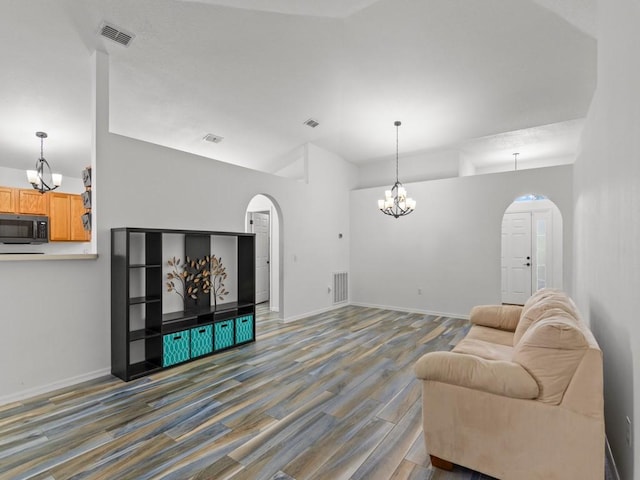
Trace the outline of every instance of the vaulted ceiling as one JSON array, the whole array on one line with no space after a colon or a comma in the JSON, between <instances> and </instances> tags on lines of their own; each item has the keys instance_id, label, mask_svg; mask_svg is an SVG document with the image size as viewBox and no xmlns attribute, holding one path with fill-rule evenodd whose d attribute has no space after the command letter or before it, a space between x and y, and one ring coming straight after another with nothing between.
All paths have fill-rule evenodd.
<instances>
[{"instance_id":1,"label":"vaulted ceiling","mask_svg":"<svg viewBox=\"0 0 640 480\"><path fill-rule=\"evenodd\" d=\"M3 68L0 77L0 167L29 168L40 150L35 130L49 132L44 154L65 174L75 176L90 159L90 52L96 48L108 51L111 63L111 130L116 133L267 172L291 151L311 141L358 165L395 154L394 120L402 120L402 152L420 152L463 145L467 156L478 139L552 124L573 125L586 115L596 84L595 0L290 0L24 0L0 1L0 52ZM105 20L136 35L128 48L98 36L98 27ZM219 144L202 141L208 132L225 138ZM302 123L311 117L320 124L314 129ZM487 143L478 148L486 157Z\"/></svg>"}]
</instances>

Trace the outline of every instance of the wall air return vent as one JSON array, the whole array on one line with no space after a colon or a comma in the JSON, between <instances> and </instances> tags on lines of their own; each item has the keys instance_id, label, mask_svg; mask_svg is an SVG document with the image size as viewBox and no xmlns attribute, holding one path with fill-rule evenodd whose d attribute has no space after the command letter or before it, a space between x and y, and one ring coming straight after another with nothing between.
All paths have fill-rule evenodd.
<instances>
[{"instance_id":1,"label":"wall air return vent","mask_svg":"<svg viewBox=\"0 0 640 480\"><path fill-rule=\"evenodd\" d=\"M319 124L320 123L316 120L312 118L310 118L304 122L304 124L312 128L316 128Z\"/></svg>"},{"instance_id":2,"label":"wall air return vent","mask_svg":"<svg viewBox=\"0 0 640 480\"><path fill-rule=\"evenodd\" d=\"M334 293L333 302L335 304L345 302L348 300L348 272L334 272L333 275L333 295Z\"/></svg>"},{"instance_id":3,"label":"wall air return vent","mask_svg":"<svg viewBox=\"0 0 640 480\"><path fill-rule=\"evenodd\" d=\"M135 35L131 33L123 31L121 28L114 25L103 22L100 27L100 35L109 39L126 47L128 47L135 37Z\"/></svg>"},{"instance_id":4,"label":"wall air return vent","mask_svg":"<svg viewBox=\"0 0 640 480\"><path fill-rule=\"evenodd\" d=\"M223 139L223 137L219 136L210 133L206 135L203 138L204 141L215 143L220 143Z\"/></svg>"}]
</instances>

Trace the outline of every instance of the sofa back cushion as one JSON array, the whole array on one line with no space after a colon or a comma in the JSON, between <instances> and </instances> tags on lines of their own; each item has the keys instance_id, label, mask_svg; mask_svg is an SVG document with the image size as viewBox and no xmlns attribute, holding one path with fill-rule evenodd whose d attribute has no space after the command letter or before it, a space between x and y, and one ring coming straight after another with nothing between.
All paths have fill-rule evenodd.
<instances>
[{"instance_id":1,"label":"sofa back cushion","mask_svg":"<svg viewBox=\"0 0 640 480\"><path fill-rule=\"evenodd\" d=\"M550 288L542 288L533 293L525 303L523 307L523 315L525 311L539 301L543 299L555 296L567 296L562 290Z\"/></svg>"},{"instance_id":2,"label":"sofa back cushion","mask_svg":"<svg viewBox=\"0 0 640 480\"><path fill-rule=\"evenodd\" d=\"M557 405L561 402L565 391L571 380L589 345L580 325L575 322L576 318L560 309L553 309L551 314L531 325L520 340L514 347L512 361L520 364L532 375L538 384L540 392L538 400L545 403Z\"/></svg>"},{"instance_id":3,"label":"sofa back cushion","mask_svg":"<svg viewBox=\"0 0 640 480\"><path fill-rule=\"evenodd\" d=\"M547 289L542 289L537 292L526 302L515 330L513 341L514 346L517 345L531 325L538 321L548 317L547 311L554 309L559 309L573 317L577 322L578 314L572 301L565 293L557 290Z\"/></svg>"}]
</instances>

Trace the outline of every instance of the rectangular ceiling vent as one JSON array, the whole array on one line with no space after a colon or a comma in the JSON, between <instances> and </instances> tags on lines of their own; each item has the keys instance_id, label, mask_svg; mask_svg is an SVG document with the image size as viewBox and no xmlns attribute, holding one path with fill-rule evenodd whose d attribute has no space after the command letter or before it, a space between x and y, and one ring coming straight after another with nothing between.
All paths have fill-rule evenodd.
<instances>
[{"instance_id":1,"label":"rectangular ceiling vent","mask_svg":"<svg viewBox=\"0 0 640 480\"><path fill-rule=\"evenodd\" d=\"M319 122L312 118L310 118L304 122L304 124L312 128L316 128L319 124Z\"/></svg>"},{"instance_id":2,"label":"rectangular ceiling vent","mask_svg":"<svg viewBox=\"0 0 640 480\"><path fill-rule=\"evenodd\" d=\"M124 31L119 27L103 22L100 28L100 35L109 39L126 47L128 47L132 41L135 37L135 35Z\"/></svg>"},{"instance_id":3,"label":"rectangular ceiling vent","mask_svg":"<svg viewBox=\"0 0 640 480\"><path fill-rule=\"evenodd\" d=\"M223 137L212 134L208 133L210 134L205 135L203 138L204 141L215 143L220 143L223 139Z\"/></svg>"}]
</instances>

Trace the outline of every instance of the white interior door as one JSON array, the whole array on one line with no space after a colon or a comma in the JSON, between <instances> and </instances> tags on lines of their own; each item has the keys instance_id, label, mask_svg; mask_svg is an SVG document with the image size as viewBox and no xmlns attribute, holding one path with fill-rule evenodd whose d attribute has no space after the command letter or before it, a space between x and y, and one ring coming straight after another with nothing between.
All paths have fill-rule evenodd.
<instances>
[{"instance_id":1,"label":"white interior door","mask_svg":"<svg viewBox=\"0 0 640 480\"><path fill-rule=\"evenodd\" d=\"M269 213L251 212L252 230L256 235L256 303L261 303L269 300L270 284L270 263L269 252L270 244L269 240L270 230L270 218Z\"/></svg>"},{"instance_id":2,"label":"white interior door","mask_svg":"<svg viewBox=\"0 0 640 480\"><path fill-rule=\"evenodd\" d=\"M523 305L532 293L532 269L531 212L504 214L502 227L502 303Z\"/></svg>"}]
</instances>

